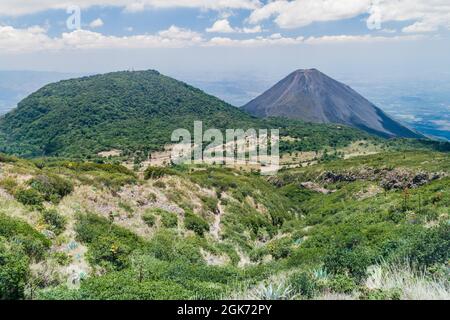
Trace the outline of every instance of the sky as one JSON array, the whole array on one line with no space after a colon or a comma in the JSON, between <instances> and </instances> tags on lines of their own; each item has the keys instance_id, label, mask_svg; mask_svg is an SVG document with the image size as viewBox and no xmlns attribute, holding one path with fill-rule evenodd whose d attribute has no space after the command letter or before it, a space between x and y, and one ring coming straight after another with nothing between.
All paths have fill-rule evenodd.
<instances>
[{"instance_id":1,"label":"sky","mask_svg":"<svg viewBox=\"0 0 450 320\"><path fill-rule=\"evenodd\" d=\"M329 74L361 74L373 76L433 77L450 74L450 0L298 0L292 1L230 0L0 0L0 70L33 70L90 73L136 69L156 69L171 76L211 79L222 77L257 77L274 79L300 68L318 68Z\"/></svg>"}]
</instances>

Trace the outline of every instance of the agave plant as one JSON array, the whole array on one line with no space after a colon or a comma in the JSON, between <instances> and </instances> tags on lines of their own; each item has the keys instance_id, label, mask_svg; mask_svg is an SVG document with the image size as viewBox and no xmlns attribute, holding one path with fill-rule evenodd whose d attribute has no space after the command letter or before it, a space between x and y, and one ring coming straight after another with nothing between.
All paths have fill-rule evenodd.
<instances>
[{"instance_id":1,"label":"agave plant","mask_svg":"<svg viewBox=\"0 0 450 320\"><path fill-rule=\"evenodd\" d=\"M280 283L277 285L271 283L267 285L265 284L260 285L254 292L252 295L253 298L257 300L287 300L292 297L293 292L290 286L286 286L284 283Z\"/></svg>"}]
</instances>

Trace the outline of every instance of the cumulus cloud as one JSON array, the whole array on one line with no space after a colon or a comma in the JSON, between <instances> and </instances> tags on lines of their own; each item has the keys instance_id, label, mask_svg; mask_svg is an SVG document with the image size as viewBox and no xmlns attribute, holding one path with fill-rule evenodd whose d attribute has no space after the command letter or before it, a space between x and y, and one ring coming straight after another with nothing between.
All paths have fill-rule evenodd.
<instances>
[{"instance_id":1,"label":"cumulus cloud","mask_svg":"<svg viewBox=\"0 0 450 320\"><path fill-rule=\"evenodd\" d=\"M103 26L104 24L103 20L99 18L98 18L94 20L88 25L92 28L98 28Z\"/></svg>"},{"instance_id":2,"label":"cumulus cloud","mask_svg":"<svg viewBox=\"0 0 450 320\"><path fill-rule=\"evenodd\" d=\"M75 49L101 49L105 48L112 49L122 48L126 49L147 48L182 48L200 44L205 41L200 34L187 29L171 26L169 29L161 31L153 35L146 34L120 37L104 35L100 33L86 30L78 30L71 32L63 33L59 38L52 38L47 35L45 29L40 27L34 27L23 29L17 29L10 26L0 27L0 52L7 53L19 53L39 51Z\"/></svg>"},{"instance_id":3,"label":"cumulus cloud","mask_svg":"<svg viewBox=\"0 0 450 320\"><path fill-rule=\"evenodd\" d=\"M203 45L207 46L211 46L234 47L259 47L263 46L286 45L294 45L301 44L305 41L303 37L298 37L294 38L288 37L285 38L278 34L267 37L260 36L250 39L233 39L225 37L215 37L210 40Z\"/></svg>"},{"instance_id":4,"label":"cumulus cloud","mask_svg":"<svg viewBox=\"0 0 450 320\"><path fill-rule=\"evenodd\" d=\"M255 33L260 33L263 31L260 25L257 25L253 27L235 28L232 27L227 19L222 19L215 22L212 27L206 29L206 32L211 33L244 33L248 34Z\"/></svg>"},{"instance_id":5,"label":"cumulus cloud","mask_svg":"<svg viewBox=\"0 0 450 320\"><path fill-rule=\"evenodd\" d=\"M283 0L270 2L266 5L253 11L248 20L251 23L258 23L273 17L275 17L275 22L282 28L295 28L305 26L318 21L329 21L350 18L364 13L368 10L371 0L341 0L337 1L329 0L303 0L287 1Z\"/></svg>"},{"instance_id":6,"label":"cumulus cloud","mask_svg":"<svg viewBox=\"0 0 450 320\"><path fill-rule=\"evenodd\" d=\"M422 39L420 35L383 36L363 35L356 36L352 35L339 35L315 37L286 37L279 33L268 36L258 36L246 39L234 39L227 37L214 37L206 40L200 33L173 25L169 28L153 34L146 34L127 36L120 36L105 35L101 33L87 30L79 30L64 33L59 37L49 37L46 29L38 26L20 29L9 26L0 26L0 53L19 53L39 51L50 51L80 49L134 49L157 48L183 48L195 46L200 47L222 46L231 47L249 47L272 46L301 45L335 44L344 43L366 43L381 42L410 41Z\"/></svg>"},{"instance_id":7,"label":"cumulus cloud","mask_svg":"<svg viewBox=\"0 0 450 320\"><path fill-rule=\"evenodd\" d=\"M223 19L215 22L212 27L206 29L206 32L213 33L234 33L235 31L236 30L232 28L228 20L227 19Z\"/></svg>"},{"instance_id":8,"label":"cumulus cloud","mask_svg":"<svg viewBox=\"0 0 450 320\"><path fill-rule=\"evenodd\" d=\"M122 7L131 12L141 11L150 8L174 8L178 7L208 9L212 10L233 9L241 9L252 10L257 8L261 5L259 0L42 0L38 1L26 0L0 0L0 15L17 16L35 13L55 9L66 10L69 6L77 5L84 9L95 6L109 6Z\"/></svg>"},{"instance_id":9,"label":"cumulus cloud","mask_svg":"<svg viewBox=\"0 0 450 320\"><path fill-rule=\"evenodd\" d=\"M367 35L356 36L350 35L327 36L315 37L310 37L306 38L302 37L285 37L278 33L277 33L267 37L261 37L261 36L251 39L233 39L225 37L215 37L203 45L208 46L242 47L280 46L281 45L285 46L288 45L321 45L332 44L355 43L366 43L387 42L410 41L418 40L423 37L416 35L407 35L390 37Z\"/></svg>"},{"instance_id":10,"label":"cumulus cloud","mask_svg":"<svg viewBox=\"0 0 450 320\"><path fill-rule=\"evenodd\" d=\"M295 0L291 1L283 0L274 0L254 10L248 19L250 23L256 24L269 19L273 19L278 26L282 28L296 28L305 26L315 22L331 21L351 18L363 15L367 16L368 26L373 25L377 25L388 22L402 22L413 21L410 25L401 30L406 33L414 33L433 32L443 28L450 29L450 1L446 0L341 0L337 1L331 0Z\"/></svg>"}]
</instances>

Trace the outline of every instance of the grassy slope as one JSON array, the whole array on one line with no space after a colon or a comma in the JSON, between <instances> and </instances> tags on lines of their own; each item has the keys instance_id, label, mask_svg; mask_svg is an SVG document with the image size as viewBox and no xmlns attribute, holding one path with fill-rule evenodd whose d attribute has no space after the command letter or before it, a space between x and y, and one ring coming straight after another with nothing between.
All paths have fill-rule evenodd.
<instances>
[{"instance_id":1,"label":"grassy slope","mask_svg":"<svg viewBox=\"0 0 450 320\"><path fill-rule=\"evenodd\" d=\"M449 177L440 179L409 191L406 197L402 190L382 191L379 178L325 184L320 178L324 171L342 172L361 171L360 169L390 167L400 170L448 173L449 154L418 151L413 153L399 153L362 157L344 161L340 160L305 168L286 171L271 179L220 168L177 168L163 170L162 177L146 181L120 166L57 161L46 164L2 157L0 164L0 213L2 217L0 229L0 254L9 254L15 241L12 229L27 230L24 224L10 221L24 221L38 231L55 230L56 221L45 219L45 212L54 208L66 221L62 234L51 235L52 249L39 233L31 233L22 255L32 265L32 272L24 270L17 297L23 297L25 285L33 285L40 298L112 299L217 298L242 292L245 297L267 297L267 288L258 289L263 281L272 281L275 274L283 275L286 287L269 291L280 299L285 295L291 298L310 297L305 287L312 286L315 297L330 291L343 295L356 291L361 298L397 296L395 291L372 289L367 286L367 267L382 261L396 265L407 257L446 283L440 267L449 257L448 221L449 195ZM37 177L55 175L71 182L75 188L70 194L39 205L22 205L17 200L18 190L30 188L28 182ZM76 291L66 289L67 266L91 274ZM336 192L326 195L300 187L300 182L313 181ZM149 215L154 216L154 224L148 226L142 218ZM67 249L75 241L77 248ZM220 229L213 230L219 220ZM175 223L170 222L170 216L175 217ZM49 188L55 193L59 188ZM93 272L103 276L92 276Z\"/></svg>"}]
</instances>

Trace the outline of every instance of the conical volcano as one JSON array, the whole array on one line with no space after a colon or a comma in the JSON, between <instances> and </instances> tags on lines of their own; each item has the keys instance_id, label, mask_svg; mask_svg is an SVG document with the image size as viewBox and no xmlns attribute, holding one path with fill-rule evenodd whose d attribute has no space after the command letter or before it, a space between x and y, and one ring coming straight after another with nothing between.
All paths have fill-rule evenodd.
<instances>
[{"instance_id":1,"label":"conical volcano","mask_svg":"<svg viewBox=\"0 0 450 320\"><path fill-rule=\"evenodd\" d=\"M243 107L245 111L259 117L282 117L316 123L335 123L349 125L383 137L423 138L423 136L411 130L390 117L385 113L350 87L331 78L315 69L306 69L293 72L270 89Z\"/></svg>"}]
</instances>

